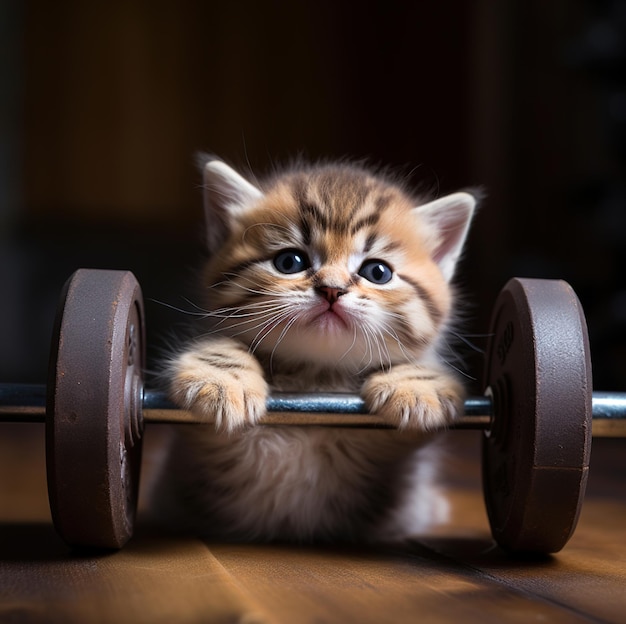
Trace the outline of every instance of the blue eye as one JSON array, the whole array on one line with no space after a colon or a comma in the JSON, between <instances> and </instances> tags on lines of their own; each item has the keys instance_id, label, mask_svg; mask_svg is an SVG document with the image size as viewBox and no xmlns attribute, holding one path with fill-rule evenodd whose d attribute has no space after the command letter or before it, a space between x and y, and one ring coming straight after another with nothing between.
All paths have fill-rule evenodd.
<instances>
[{"instance_id":1,"label":"blue eye","mask_svg":"<svg viewBox=\"0 0 626 624\"><path fill-rule=\"evenodd\" d=\"M378 260L365 261L359 270L358 274L374 284L378 284L380 285L388 283L393 278L393 270L386 264Z\"/></svg>"},{"instance_id":2,"label":"blue eye","mask_svg":"<svg viewBox=\"0 0 626 624\"><path fill-rule=\"evenodd\" d=\"M298 250L293 249L280 252L274 258L273 263L276 269L280 272L286 274L293 274L302 272L311 266L305 253Z\"/></svg>"}]
</instances>

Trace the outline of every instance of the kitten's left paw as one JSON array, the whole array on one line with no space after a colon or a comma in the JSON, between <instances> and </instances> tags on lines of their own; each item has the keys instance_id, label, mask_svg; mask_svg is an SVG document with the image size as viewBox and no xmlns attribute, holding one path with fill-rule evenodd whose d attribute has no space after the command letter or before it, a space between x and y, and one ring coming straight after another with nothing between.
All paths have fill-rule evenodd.
<instances>
[{"instance_id":1,"label":"kitten's left paw","mask_svg":"<svg viewBox=\"0 0 626 624\"><path fill-rule=\"evenodd\" d=\"M399 366L386 373L378 373L369 377L363 385L361 393L369 411L382 417L394 427L415 431L430 431L449 425L462 412L464 391L460 383L450 376L442 372L408 366Z\"/></svg>"}]
</instances>

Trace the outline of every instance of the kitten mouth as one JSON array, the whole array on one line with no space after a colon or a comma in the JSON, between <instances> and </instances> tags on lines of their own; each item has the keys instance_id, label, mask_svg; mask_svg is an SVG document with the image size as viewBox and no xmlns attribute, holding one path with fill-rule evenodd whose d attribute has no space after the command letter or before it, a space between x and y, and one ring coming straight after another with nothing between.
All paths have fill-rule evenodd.
<instances>
[{"instance_id":1,"label":"kitten mouth","mask_svg":"<svg viewBox=\"0 0 626 624\"><path fill-rule=\"evenodd\" d=\"M322 330L342 330L349 329L350 325L344 312L340 309L330 306L312 319L312 323Z\"/></svg>"}]
</instances>

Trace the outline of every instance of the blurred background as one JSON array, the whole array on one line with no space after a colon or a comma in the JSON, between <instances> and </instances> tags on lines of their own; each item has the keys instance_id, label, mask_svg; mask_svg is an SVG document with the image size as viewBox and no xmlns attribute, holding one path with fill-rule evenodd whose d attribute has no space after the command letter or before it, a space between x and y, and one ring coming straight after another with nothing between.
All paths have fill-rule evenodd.
<instances>
[{"instance_id":1,"label":"blurred background","mask_svg":"<svg viewBox=\"0 0 626 624\"><path fill-rule=\"evenodd\" d=\"M151 367L170 335L188 319L163 304L190 309L185 299L202 256L202 205L194 154L203 149L261 173L299 153L309 158L352 157L401 168L414 182L446 193L477 184L487 191L457 280L466 302L464 334L480 349L484 347L490 312L498 291L511 275L568 279L582 299L590 326L596 388L626 389L626 2L593 0L450 0L342 2L338 0L304 1L112 0L0 0L0 381L37 382L45 380L51 329L60 288L74 269L81 267L132 269L139 278L146 298ZM468 372L479 376L480 361L468 351Z\"/></svg>"}]
</instances>

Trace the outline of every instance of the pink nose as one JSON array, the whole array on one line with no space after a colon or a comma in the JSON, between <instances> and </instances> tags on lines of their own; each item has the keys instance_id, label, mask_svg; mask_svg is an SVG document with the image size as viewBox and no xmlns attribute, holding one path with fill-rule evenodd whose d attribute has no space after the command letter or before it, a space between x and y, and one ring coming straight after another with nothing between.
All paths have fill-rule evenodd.
<instances>
[{"instance_id":1,"label":"pink nose","mask_svg":"<svg viewBox=\"0 0 626 624\"><path fill-rule=\"evenodd\" d=\"M316 289L328 302L332 304L336 302L339 297L345 294L346 291L339 288L335 288L326 286L321 286Z\"/></svg>"}]
</instances>

